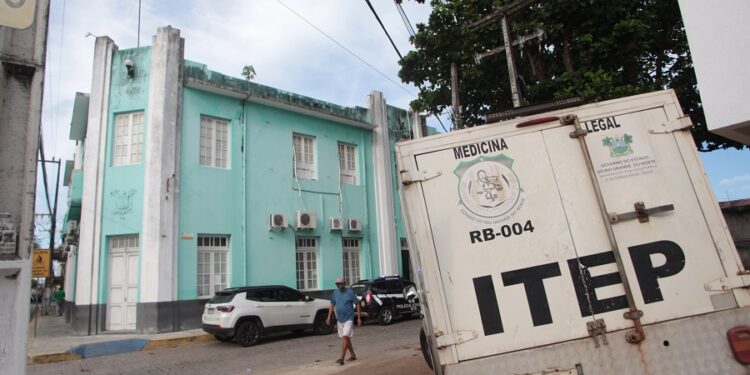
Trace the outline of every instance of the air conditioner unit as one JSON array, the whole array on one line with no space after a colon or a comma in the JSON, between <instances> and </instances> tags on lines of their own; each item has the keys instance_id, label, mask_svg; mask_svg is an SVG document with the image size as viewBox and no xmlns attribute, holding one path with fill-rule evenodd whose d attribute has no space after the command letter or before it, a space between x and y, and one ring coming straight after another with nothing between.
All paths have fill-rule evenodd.
<instances>
[{"instance_id":1,"label":"air conditioner unit","mask_svg":"<svg viewBox=\"0 0 750 375\"><path fill-rule=\"evenodd\" d=\"M281 229L281 230L285 229L288 225L288 223L287 216L283 214L270 214L269 217L269 230L274 229Z\"/></svg>"},{"instance_id":2,"label":"air conditioner unit","mask_svg":"<svg viewBox=\"0 0 750 375\"><path fill-rule=\"evenodd\" d=\"M358 219L353 218L349 218L348 221L348 230L353 232L356 231L361 231L361 221Z\"/></svg>"},{"instance_id":3,"label":"air conditioner unit","mask_svg":"<svg viewBox=\"0 0 750 375\"><path fill-rule=\"evenodd\" d=\"M68 223L69 233L77 233L78 227L78 221L74 220L70 220Z\"/></svg>"},{"instance_id":4,"label":"air conditioner unit","mask_svg":"<svg viewBox=\"0 0 750 375\"><path fill-rule=\"evenodd\" d=\"M341 231L343 228L343 222L342 218L338 217L331 217L330 220L330 230L333 231Z\"/></svg>"},{"instance_id":5,"label":"air conditioner unit","mask_svg":"<svg viewBox=\"0 0 750 375\"><path fill-rule=\"evenodd\" d=\"M297 220L296 225L297 229L316 229L316 217L315 213L307 212L297 211Z\"/></svg>"}]
</instances>

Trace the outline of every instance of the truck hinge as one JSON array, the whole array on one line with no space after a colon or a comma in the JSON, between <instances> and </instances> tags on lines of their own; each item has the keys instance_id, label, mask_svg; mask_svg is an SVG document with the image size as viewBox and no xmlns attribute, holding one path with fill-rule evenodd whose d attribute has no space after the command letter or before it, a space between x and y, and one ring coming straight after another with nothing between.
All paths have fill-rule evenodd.
<instances>
[{"instance_id":1,"label":"truck hinge","mask_svg":"<svg viewBox=\"0 0 750 375\"><path fill-rule=\"evenodd\" d=\"M402 183L405 187L415 182L421 182L425 181L441 176L443 172L437 171L439 172L432 172L424 170L420 171L416 171L415 175L410 174L407 170L401 170L400 172L402 179Z\"/></svg>"},{"instance_id":2,"label":"truck hinge","mask_svg":"<svg viewBox=\"0 0 750 375\"><path fill-rule=\"evenodd\" d=\"M435 335L438 349L443 349L449 346L461 344L468 341L478 338L477 332L472 330L457 330L452 334L446 334L440 331L436 332Z\"/></svg>"},{"instance_id":3,"label":"truck hinge","mask_svg":"<svg viewBox=\"0 0 750 375\"><path fill-rule=\"evenodd\" d=\"M689 116L682 116L675 120L664 123L654 127L649 128L648 130L650 134L667 134L672 133L678 131L688 130L692 128L693 124Z\"/></svg>"},{"instance_id":4,"label":"truck hinge","mask_svg":"<svg viewBox=\"0 0 750 375\"><path fill-rule=\"evenodd\" d=\"M608 341L606 335L606 324L603 319L596 319L596 320L588 322L586 324L589 334L593 338L596 348L600 347L598 337L601 336L603 345L608 345Z\"/></svg>"},{"instance_id":5,"label":"truck hinge","mask_svg":"<svg viewBox=\"0 0 750 375\"><path fill-rule=\"evenodd\" d=\"M735 275L724 277L717 279L705 284L704 287L706 291L728 291L732 289L743 288L750 287L750 272L746 271L742 271Z\"/></svg>"},{"instance_id":6,"label":"truck hinge","mask_svg":"<svg viewBox=\"0 0 750 375\"><path fill-rule=\"evenodd\" d=\"M608 213L610 223L616 223L627 220L638 219L641 224L649 221L649 215L657 214L672 211L675 209L673 204L664 205L650 208L646 208L644 202L635 202L634 207L635 211L620 214L616 213Z\"/></svg>"}]
</instances>

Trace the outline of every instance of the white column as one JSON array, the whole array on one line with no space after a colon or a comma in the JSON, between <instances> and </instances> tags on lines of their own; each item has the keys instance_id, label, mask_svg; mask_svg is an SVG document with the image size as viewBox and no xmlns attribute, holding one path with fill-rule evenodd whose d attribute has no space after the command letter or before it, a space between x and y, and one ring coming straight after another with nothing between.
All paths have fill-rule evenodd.
<instances>
[{"instance_id":1,"label":"white column","mask_svg":"<svg viewBox=\"0 0 750 375\"><path fill-rule=\"evenodd\" d=\"M178 197L176 188L178 184L180 129L182 94L182 68L184 43L179 30L166 26L158 29L152 47L146 128L143 229L141 241L141 270L140 289L141 303L168 301L176 300L177 268L176 262L178 211Z\"/></svg>"},{"instance_id":2,"label":"white column","mask_svg":"<svg viewBox=\"0 0 750 375\"><path fill-rule=\"evenodd\" d=\"M386 108L386 104L382 92L374 91L367 98L373 126L374 126L372 139L373 147L374 182L378 247L381 274L386 275L398 273L397 256L398 246L396 242L396 232L395 223L392 170L393 166L391 155Z\"/></svg>"},{"instance_id":3,"label":"white column","mask_svg":"<svg viewBox=\"0 0 750 375\"><path fill-rule=\"evenodd\" d=\"M79 228L80 234L77 252L78 264L76 271L76 282L75 305L97 305L99 264L101 245L101 230L102 196L106 150L109 95L112 59L117 47L109 37L104 36L96 39L95 45L91 92L90 97L83 166L83 187L81 213Z\"/></svg>"}]
</instances>

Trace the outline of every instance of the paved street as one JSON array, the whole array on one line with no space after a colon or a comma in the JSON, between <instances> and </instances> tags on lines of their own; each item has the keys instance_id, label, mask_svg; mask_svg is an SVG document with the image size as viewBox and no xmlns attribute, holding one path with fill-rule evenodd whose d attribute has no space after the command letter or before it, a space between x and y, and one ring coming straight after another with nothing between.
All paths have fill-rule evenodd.
<instances>
[{"instance_id":1,"label":"paved street","mask_svg":"<svg viewBox=\"0 0 750 375\"><path fill-rule=\"evenodd\" d=\"M242 374L345 374L349 373L366 374L395 374L424 375L431 374L421 355L418 341L419 319L395 322L392 326L382 326L370 323L356 330L353 342L359 360L340 366L334 362L340 350L340 341L335 333L327 336L316 336L310 333L300 335L286 334L266 338L255 347L243 348L237 345L214 342L183 346L178 348L147 351L44 365L29 366L28 373L32 375L41 374Z\"/></svg>"}]
</instances>

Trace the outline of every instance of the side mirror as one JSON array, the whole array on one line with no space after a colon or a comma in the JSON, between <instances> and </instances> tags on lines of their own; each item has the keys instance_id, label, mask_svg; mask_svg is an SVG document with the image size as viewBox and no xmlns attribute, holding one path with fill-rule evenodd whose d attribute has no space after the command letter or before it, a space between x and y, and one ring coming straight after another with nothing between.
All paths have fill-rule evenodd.
<instances>
[{"instance_id":1,"label":"side mirror","mask_svg":"<svg viewBox=\"0 0 750 375\"><path fill-rule=\"evenodd\" d=\"M411 285L404 288L403 292L404 298L407 302L412 303L418 298L418 293L417 289L415 285Z\"/></svg>"},{"instance_id":2,"label":"side mirror","mask_svg":"<svg viewBox=\"0 0 750 375\"><path fill-rule=\"evenodd\" d=\"M306 301L304 302L309 302L315 300L309 296L306 295L304 300Z\"/></svg>"}]
</instances>

